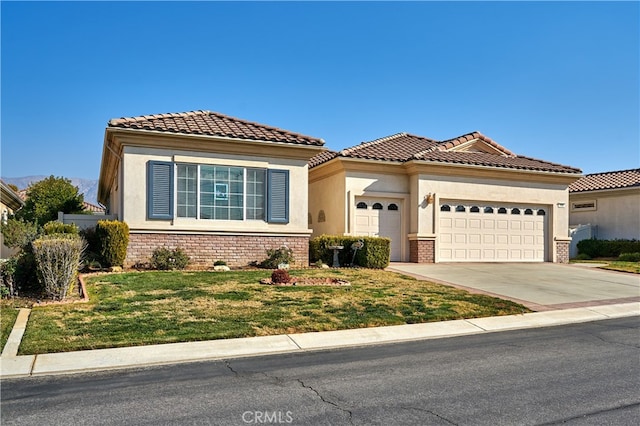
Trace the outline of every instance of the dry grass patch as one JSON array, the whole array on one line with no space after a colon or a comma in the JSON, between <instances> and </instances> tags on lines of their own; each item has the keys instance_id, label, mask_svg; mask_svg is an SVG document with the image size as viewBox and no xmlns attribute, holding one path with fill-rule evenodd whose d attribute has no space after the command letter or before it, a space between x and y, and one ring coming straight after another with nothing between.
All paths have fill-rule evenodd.
<instances>
[{"instance_id":1,"label":"dry grass patch","mask_svg":"<svg viewBox=\"0 0 640 426\"><path fill-rule=\"evenodd\" d=\"M26 354L136 345L293 333L424 322L528 312L526 308L515 303L483 295L477 295L442 285L421 281L395 273L376 270L355 270L344 269L291 271L292 276L338 278L351 282L351 286L267 286L259 284L259 279L270 276L270 271L252 271L221 273L207 272L139 272L96 276L86 279L91 302L83 305L65 305L38 307L33 310L20 352Z\"/></svg>"}]
</instances>

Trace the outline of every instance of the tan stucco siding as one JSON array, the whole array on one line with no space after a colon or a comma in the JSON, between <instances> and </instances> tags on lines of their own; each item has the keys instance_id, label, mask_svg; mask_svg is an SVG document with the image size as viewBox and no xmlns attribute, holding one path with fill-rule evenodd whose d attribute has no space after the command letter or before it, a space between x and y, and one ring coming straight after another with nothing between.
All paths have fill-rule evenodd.
<instances>
[{"instance_id":1,"label":"tan stucco siding","mask_svg":"<svg viewBox=\"0 0 640 426\"><path fill-rule=\"evenodd\" d=\"M344 172L338 172L319 181L309 183L309 213L311 216L311 224L310 226L313 230L313 237L324 234L341 235L346 232L346 218L344 213L346 209L345 186L345 176Z\"/></svg>"},{"instance_id":2,"label":"tan stucco siding","mask_svg":"<svg viewBox=\"0 0 640 426\"><path fill-rule=\"evenodd\" d=\"M598 239L640 239L640 188L631 190L616 190L574 194L569 195L570 222L572 226L589 224L597 226L596 235ZM596 205L594 210L586 211L576 211L571 207L576 203L582 203L595 201Z\"/></svg>"},{"instance_id":3,"label":"tan stucco siding","mask_svg":"<svg viewBox=\"0 0 640 426\"><path fill-rule=\"evenodd\" d=\"M121 176L122 205L120 217L134 230L185 232L257 233L302 234L310 234L307 224L308 192L308 172L305 160L271 158L258 156L249 158L238 155L193 152L189 151L156 149L127 146L123 148ZM147 220L147 164L150 160L173 162L287 170L289 171L289 224L272 224L262 221L215 220L184 218L175 218L171 220Z\"/></svg>"}]
</instances>

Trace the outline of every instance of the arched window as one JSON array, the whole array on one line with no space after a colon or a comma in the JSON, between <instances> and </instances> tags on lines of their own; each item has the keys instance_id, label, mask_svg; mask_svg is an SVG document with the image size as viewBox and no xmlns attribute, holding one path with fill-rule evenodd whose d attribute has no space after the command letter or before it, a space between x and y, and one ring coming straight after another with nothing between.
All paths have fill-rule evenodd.
<instances>
[{"instance_id":1,"label":"arched window","mask_svg":"<svg viewBox=\"0 0 640 426\"><path fill-rule=\"evenodd\" d=\"M473 206L470 208L470 212L473 213L479 213L480 211L479 207L477 206Z\"/></svg>"},{"instance_id":2,"label":"arched window","mask_svg":"<svg viewBox=\"0 0 640 426\"><path fill-rule=\"evenodd\" d=\"M372 207L375 210L382 210L383 208L382 204L380 203L374 203Z\"/></svg>"},{"instance_id":3,"label":"arched window","mask_svg":"<svg viewBox=\"0 0 640 426\"><path fill-rule=\"evenodd\" d=\"M389 210L393 211L397 211L398 210L398 206L394 203L390 203L392 204L389 204L388 209Z\"/></svg>"},{"instance_id":4,"label":"arched window","mask_svg":"<svg viewBox=\"0 0 640 426\"><path fill-rule=\"evenodd\" d=\"M455 211L458 212L465 212L466 210L465 206L461 205L459 205L457 206Z\"/></svg>"},{"instance_id":5,"label":"arched window","mask_svg":"<svg viewBox=\"0 0 640 426\"><path fill-rule=\"evenodd\" d=\"M498 214L507 214L507 209L503 207L500 207L498 210Z\"/></svg>"},{"instance_id":6,"label":"arched window","mask_svg":"<svg viewBox=\"0 0 640 426\"><path fill-rule=\"evenodd\" d=\"M488 207L488 206L484 208L484 213L494 213L494 209L492 207Z\"/></svg>"},{"instance_id":7,"label":"arched window","mask_svg":"<svg viewBox=\"0 0 640 426\"><path fill-rule=\"evenodd\" d=\"M515 215L519 215L520 213L520 209L516 208L514 208L511 210L511 214Z\"/></svg>"},{"instance_id":8,"label":"arched window","mask_svg":"<svg viewBox=\"0 0 640 426\"><path fill-rule=\"evenodd\" d=\"M320 210L318 217L318 221L319 223L327 221L326 220L325 214L324 210Z\"/></svg>"},{"instance_id":9,"label":"arched window","mask_svg":"<svg viewBox=\"0 0 640 426\"><path fill-rule=\"evenodd\" d=\"M529 208L527 208L526 210L525 208L524 214L527 215L533 215L533 210Z\"/></svg>"},{"instance_id":10,"label":"arched window","mask_svg":"<svg viewBox=\"0 0 640 426\"><path fill-rule=\"evenodd\" d=\"M451 210L450 206L445 204L441 206L440 211L446 212L450 212Z\"/></svg>"},{"instance_id":11,"label":"arched window","mask_svg":"<svg viewBox=\"0 0 640 426\"><path fill-rule=\"evenodd\" d=\"M537 211L537 215L542 216L546 215L546 214L545 210L541 209L540 209Z\"/></svg>"},{"instance_id":12,"label":"arched window","mask_svg":"<svg viewBox=\"0 0 640 426\"><path fill-rule=\"evenodd\" d=\"M358 202L356 208L359 209L367 209L368 206L367 205L365 202Z\"/></svg>"}]
</instances>

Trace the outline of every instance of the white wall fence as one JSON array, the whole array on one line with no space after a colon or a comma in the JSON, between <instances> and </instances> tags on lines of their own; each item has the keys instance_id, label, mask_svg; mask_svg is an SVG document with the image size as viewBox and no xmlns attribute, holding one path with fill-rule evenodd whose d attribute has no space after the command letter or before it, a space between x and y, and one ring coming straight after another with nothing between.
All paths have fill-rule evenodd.
<instances>
[{"instance_id":1,"label":"white wall fence","mask_svg":"<svg viewBox=\"0 0 640 426\"><path fill-rule=\"evenodd\" d=\"M74 224L80 228L81 230L91 228L96 226L99 220L117 220L117 215L112 215L96 214L92 215L78 214L65 214L62 212L58 212L58 221L67 224Z\"/></svg>"}]
</instances>

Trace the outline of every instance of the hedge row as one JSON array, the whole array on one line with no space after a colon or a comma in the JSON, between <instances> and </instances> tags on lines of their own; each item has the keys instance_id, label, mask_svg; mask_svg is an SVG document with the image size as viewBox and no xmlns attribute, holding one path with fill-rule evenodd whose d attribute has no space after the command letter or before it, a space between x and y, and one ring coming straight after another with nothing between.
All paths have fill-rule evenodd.
<instances>
[{"instance_id":1,"label":"hedge row","mask_svg":"<svg viewBox=\"0 0 640 426\"><path fill-rule=\"evenodd\" d=\"M309 243L309 259L313 262L320 260L329 265L333 265L333 250L328 248L331 246L343 246L344 248L339 251L339 259L341 267L351 265L353 260L354 265L369 268L373 268L382 269L388 266L390 261L390 245L391 241L389 238L373 237L340 236L336 235L323 235L318 237L311 239ZM364 246L360 249L358 249L354 258L353 244L363 240Z\"/></svg>"},{"instance_id":2,"label":"hedge row","mask_svg":"<svg viewBox=\"0 0 640 426\"><path fill-rule=\"evenodd\" d=\"M587 239L577 242L578 254L586 255L592 258L605 257L613 258L618 256L623 253L631 253L640 252L640 240L608 240Z\"/></svg>"}]
</instances>

